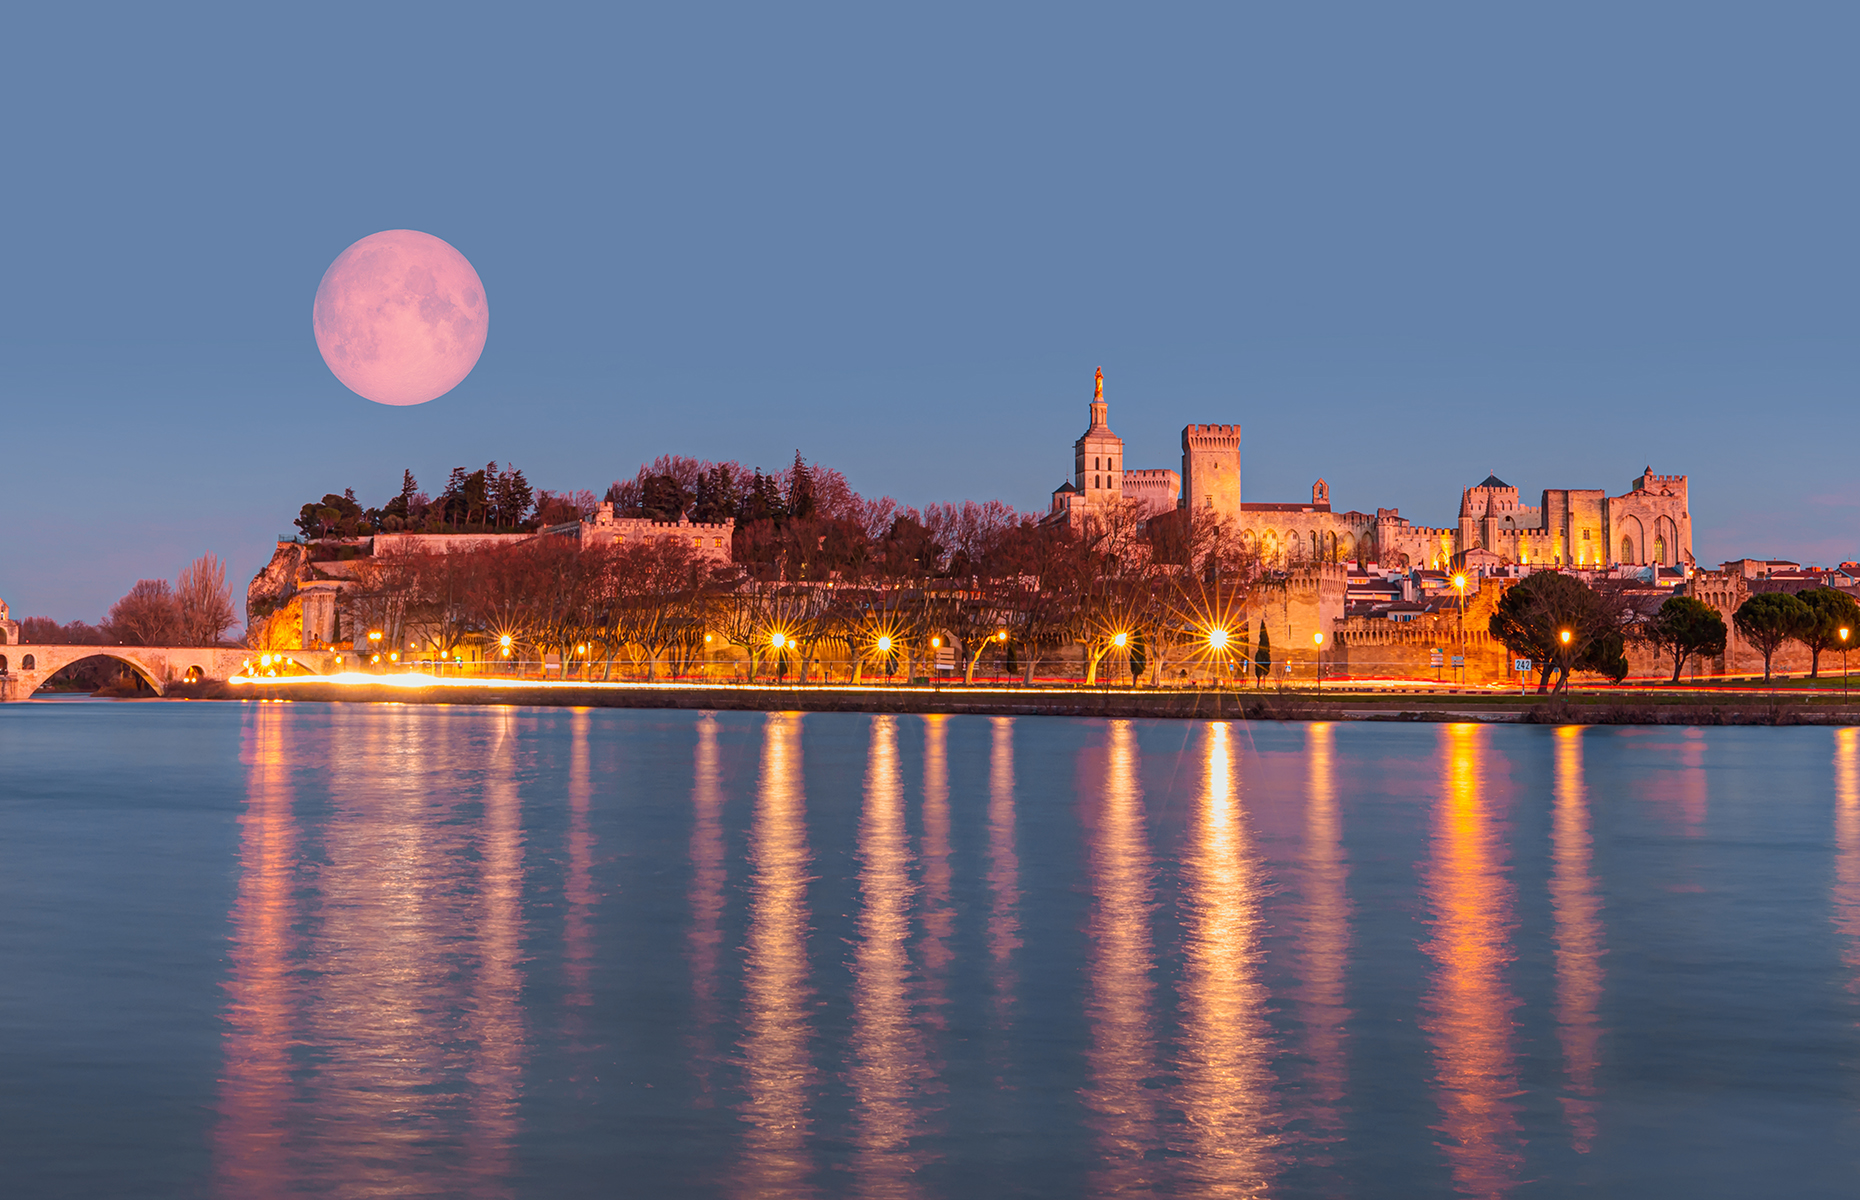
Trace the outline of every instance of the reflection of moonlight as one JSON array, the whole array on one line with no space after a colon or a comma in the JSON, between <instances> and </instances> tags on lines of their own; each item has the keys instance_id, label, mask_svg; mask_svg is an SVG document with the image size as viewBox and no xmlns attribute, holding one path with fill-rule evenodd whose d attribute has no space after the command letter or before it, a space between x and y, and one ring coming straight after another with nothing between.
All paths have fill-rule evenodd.
<instances>
[{"instance_id":1,"label":"reflection of moonlight","mask_svg":"<svg viewBox=\"0 0 1860 1200\"><path fill-rule=\"evenodd\" d=\"M453 389L470 373L482 353L488 329L488 306L479 277L467 259L445 241L419 231L391 230L367 236L347 248L328 268L318 289L313 310L314 335L325 362L342 383L369 400L392 405L413 405L431 400Z\"/></svg>"}]
</instances>

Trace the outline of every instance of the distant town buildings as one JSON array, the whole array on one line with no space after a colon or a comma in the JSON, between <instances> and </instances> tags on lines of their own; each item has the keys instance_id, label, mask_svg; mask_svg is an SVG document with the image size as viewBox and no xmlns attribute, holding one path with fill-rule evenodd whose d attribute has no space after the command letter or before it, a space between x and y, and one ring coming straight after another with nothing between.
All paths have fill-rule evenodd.
<instances>
[{"instance_id":1,"label":"distant town buildings","mask_svg":"<svg viewBox=\"0 0 1860 1200\"><path fill-rule=\"evenodd\" d=\"M1181 474L1166 469L1125 467L1123 440L1109 427L1102 369L1097 373L1086 432L1075 443L1075 475L1053 492L1048 518L1081 528L1138 502L1149 520L1192 520L1195 513L1208 512L1224 523L1243 551L1273 568L1343 562L1376 563L1385 568L1489 570L1516 564L1594 569L1653 566L1688 571L1694 564L1687 476L1656 474L1649 466L1622 495L1609 497L1603 489L1545 489L1538 505L1523 505L1518 488L1492 475L1463 490L1457 523L1435 527L1414 524L1395 508L1335 511L1325 479L1314 482L1309 501L1247 501L1242 491L1241 428L1238 424L1188 424L1181 433Z\"/></svg>"}]
</instances>

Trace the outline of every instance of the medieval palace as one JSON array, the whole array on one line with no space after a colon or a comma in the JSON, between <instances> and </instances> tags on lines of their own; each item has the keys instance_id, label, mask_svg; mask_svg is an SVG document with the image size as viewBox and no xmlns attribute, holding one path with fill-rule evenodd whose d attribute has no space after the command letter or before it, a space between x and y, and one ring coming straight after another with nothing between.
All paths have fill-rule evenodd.
<instances>
[{"instance_id":1,"label":"medieval palace","mask_svg":"<svg viewBox=\"0 0 1860 1200\"><path fill-rule=\"evenodd\" d=\"M1518 489L1493 476L1463 490L1457 524L1437 527L1415 525L1393 508L1377 508L1374 513L1333 510L1326 481L1315 481L1308 502L1248 502L1242 495L1241 428L1238 424L1187 425L1181 434L1181 470L1125 468L1122 439L1109 428L1102 370L1098 372L1086 430L1075 444L1075 477L1054 490L1049 518L1078 526L1131 506L1153 519L1172 513L1211 512L1238 537L1243 550L1278 568L1317 563L1376 562L1387 568L1487 568L1516 564L1602 569L1620 566L1690 567L1694 563L1686 475L1656 475L1649 466L1622 496L1608 496L1604 489L1546 489L1537 505L1522 504Z\"/></svg>"}]
</instances>

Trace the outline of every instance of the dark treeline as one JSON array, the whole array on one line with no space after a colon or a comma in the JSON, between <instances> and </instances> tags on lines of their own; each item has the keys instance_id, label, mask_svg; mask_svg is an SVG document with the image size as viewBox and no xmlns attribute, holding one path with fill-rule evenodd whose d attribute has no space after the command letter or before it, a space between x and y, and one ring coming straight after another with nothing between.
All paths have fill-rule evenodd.
<instances>
[{"instance_id":1,"label":"dark treeline","mask_svg":"<svg viewBox=\"0 0 1860 1200\"><path fill-rule=\"evenodd\" d=\"M770 474L738 464L667 455L641 467L633 479L613 482L604 495L619 516L668 521L751 524L769 520L851 520L865 527L904 511L892 500L866 501L851 490L841 472L808 464L797 451L792 466ZM350 488L302 505L294 524L304 538L358 537L380 532L521 532L567 523L589 515L598 502L593 491L554 492L534 487L519 467L490 463L477 471L455 466L437 498L422 491L411 470L404 471L400 490L377 507L364 507Z\"/></svg>"},{"instance_id":2,"label":"dark treeline","mask_svg":"<svg viewBox=\"0 0 1860 1200\"><path fill-rule=\"evenodd\" d=\"M1539 675L1538 690L1566 690L1571 672L1592 672L1618 682L1628 675L1627 643L1638 642L1672 663L1671 681L1677 684L1687 661L1724 654L1730 633L1720 612L1696 596L1669 596L1651 613L1635 607L1632 594L1619 580L1588 584L1573 575L1541 570L1507 589L1489 623L1489 631L1515 655L1531 659ZM1732 616L1739 633L1765 656L1765 679L1769 679L1772 655L1789 641L1799 642L1811 652L1811 678L1818 676L1821 654L1860 639L1860 605L1845 592L1823 586L1798 593L1761 593L1749 597Z\"/></svg>"}]
</instances>

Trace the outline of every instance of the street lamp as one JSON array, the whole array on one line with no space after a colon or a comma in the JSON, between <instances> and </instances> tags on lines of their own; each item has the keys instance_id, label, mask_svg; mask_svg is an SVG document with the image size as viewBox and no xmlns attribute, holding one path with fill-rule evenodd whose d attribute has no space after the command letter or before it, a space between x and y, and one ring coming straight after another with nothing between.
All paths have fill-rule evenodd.
<instances>
[{"instance_id":1,"label":"street lamp","mask_svg":"<svg viewBox=\"0 0 1860 1200\"><path fill-rule=\"evenodd\" d=\"M1452 580L1458 594L1458 621L1457 628L1459 666L1462 686L1466 681L1464 622L1466 577L1464 573L1457 573Z\"/></svg>"},{"instance_id":2,"label":"street lamp","mask_svg":"<svg viewBox=\"0 0 1860 1200\"><path fill-rule=\"evenodd\" d=\"M1324 636L1321 630L1313 633L1314 648L1317 656L1316 661L1316 670L1317 686L1321 691L1323 683L1322 668L1322 648Z\"/></svg>"},{"instance_id":3,"label":"street lamp","mask_svg":"<svg viewBox=\"0 0 1860 1200\"><path fill-rule=\"evenodd\" d=\"M1562 649L1560 655L1562 662L1562 686L1566 687L1570 670L1569 657L1569 647L1572 640L1572 632L1567 629L1563 629L1558 632Z\"/></svg>"},{"instance_id":4,"label":"street lamp","mask_svg":"<svg viewBox=\"0 0 1860 1200\"><path fill-rule=\"evenodd\" d=\"M1841 645L1843 661L1843 702L1846 703L1849 693L1849 681L1846 655L1850 632L1849 627L1841 627L1838 631L1838 635L1841 641Z\"/></svg>"}]
</instances>

